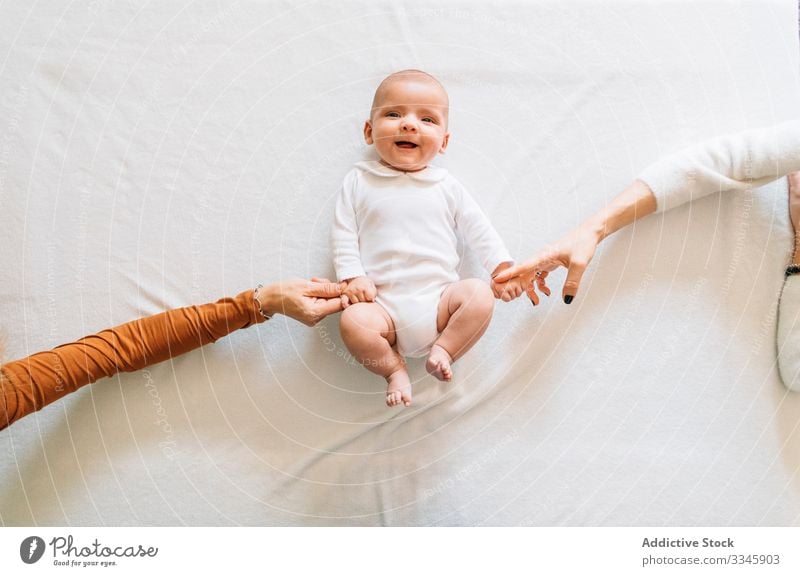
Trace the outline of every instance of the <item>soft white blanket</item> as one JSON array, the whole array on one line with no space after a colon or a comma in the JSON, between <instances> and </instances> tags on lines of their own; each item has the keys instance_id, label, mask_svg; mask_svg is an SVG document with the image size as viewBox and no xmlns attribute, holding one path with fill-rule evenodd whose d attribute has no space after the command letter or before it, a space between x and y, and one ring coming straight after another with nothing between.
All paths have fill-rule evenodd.
<instances>
[{"instance_id":1,"label":"soft white blanket","mask_svg":"<svg viewBox=\"0 0 800 576\"><path fill-rule=\"evenodd\" d=\"M328 240L336 191L353 163L369 156L360 136L375 85L390 71L415 66L437 75L450 91L452 140L442 163L466 185L520 260L600 208L652 161L698 140L793 118L800 91L795 1L549 1L271 2L123 3L99 0L88 4L0 4L0 322L8 338L7 356L16 358L139 316L236 293L259 282L332 273ZM383 405L384 384L351 361L342 345L334 317L312 330L280 318L149 370L100 382L0 433L0 524L149 525L800 525L800 397L781 386L775 363L776 305L791 247L784 183L711 197L644 220L604 244L572 306L552 298L536 310L525 300L499 305L485 338L457 365L454 384L435 382L414 362L414 407L390 410ZM462 274L484 274L470 256Z\"/></svg>"}]
</instances>

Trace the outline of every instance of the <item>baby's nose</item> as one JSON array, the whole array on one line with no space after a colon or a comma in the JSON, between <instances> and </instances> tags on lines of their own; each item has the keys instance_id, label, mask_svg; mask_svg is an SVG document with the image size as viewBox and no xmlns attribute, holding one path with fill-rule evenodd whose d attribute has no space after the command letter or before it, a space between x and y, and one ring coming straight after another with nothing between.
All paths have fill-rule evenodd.
<instances>
[{"instance_id":1,"label":"baby's nose","mask_svg":"<svg viewBox=\"0 0 800 576\"><path fill-rule=\"evenodd\" d=\"M402 125L402 129L408 131L412 131L414 132L418 130L418 127L416 118L405 116Z\"/></svg>"}]
</instances>

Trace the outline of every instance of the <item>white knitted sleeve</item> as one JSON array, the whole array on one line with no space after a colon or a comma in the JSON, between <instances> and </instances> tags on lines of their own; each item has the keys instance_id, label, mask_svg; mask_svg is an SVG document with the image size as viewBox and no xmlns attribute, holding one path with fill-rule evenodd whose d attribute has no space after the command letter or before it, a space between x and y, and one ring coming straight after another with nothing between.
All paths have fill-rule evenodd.
<instances>
[{"instance_id":1,"label":"white knitted sleeve","mask_svg":"<svg viewBox=\"0 0 800 576\"><path fill-rule=\"evenodd\" d=\"M717 138L694 146L664 158L645 169L637 178L649 186L657 199L657 212L662 212L682 204L716 192L731 190L742 190L760 186L794 171L800 170L800 119L775 126Z\"/></svg>"}]
</instances>

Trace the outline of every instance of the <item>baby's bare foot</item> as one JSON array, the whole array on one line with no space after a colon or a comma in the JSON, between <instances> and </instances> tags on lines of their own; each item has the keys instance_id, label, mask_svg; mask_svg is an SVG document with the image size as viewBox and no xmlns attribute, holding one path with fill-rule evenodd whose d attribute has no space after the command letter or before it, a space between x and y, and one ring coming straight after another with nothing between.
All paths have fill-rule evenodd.
<instances>
[{"instance_id":1,"label":"baby's bare foot","mask_svg":"<svg viewBox=\"0 0 800 576\"><path fill-rule=\"evenodd\" d=\"M441 381L450 381L452 378L452 372L451 368L452 358L445 349L438 345L434 344L431 349L429 356L426 363L426 371Z\"/></svg>"},{"instance_id":2,"label":"baby's bare foot","mask_svg":"<svg viewBox=\"0 0 800 576\"><path fill-rule=\"evenodd\" d=\"M412 390L408 372L404 366L386 378L388 383L386 399L386 404L391 407L399 405L401 403L407 407L411 405L412 395Z\"/></svg>"}]
</instances>

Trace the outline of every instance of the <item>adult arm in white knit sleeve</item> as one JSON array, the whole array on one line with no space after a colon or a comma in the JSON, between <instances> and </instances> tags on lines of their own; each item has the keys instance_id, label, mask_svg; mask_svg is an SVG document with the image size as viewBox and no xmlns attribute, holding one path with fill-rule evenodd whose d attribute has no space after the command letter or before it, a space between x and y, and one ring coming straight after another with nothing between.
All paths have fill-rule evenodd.
<instances>
[{"instance_id":1,"label":"adult arm in white knit sleeve","mask_svg":"<svg viewBox=\"0 0 800 576\"><path fill-rule=\"evenodd\" d=\"M459 184L457 190L457 198L458 204L455 217L457 229L461 234L469 248L475 252L479 258L482 265L489 273L493 273L500 264L513 261L498 233L472 196Z\"/></svg>"},{"instance_id":2,"label":"adult arm in white knit sleeve","mask_svg":"<svg viewBox=\"0 0 800 576\"><path fill-rule=\"evenodd\" d=\"M357 222L353 196L354 190L354 174L350 173L345 179L342 187L337 198L331 235L331 243L337 280L341 281L366 275L360 257Z\"/></svg>"},{"instance_id":3,"label":"adult arm in white knit sleeve","mask_svg":"<svg viewBox=\"0 0 800 576\"><path fill-rule=\"evenodd\" d=\"M585 270L591 261L600 242L618 230L655 211L663 211L695 199L720 191L759 186L800 169L800 119L772 127L715 139L666 157L645 169L638 178L602 209L529 260L502 272L495 278L495 282L505 282L520 275L527 284L537 278L537 286L541 287L548 273L560 267L569 269L561 292L565 302L569 304L577 293Z\"/></svg>"},{"instance_id":4,"label":"adult arm in white knit sleeve","mask_svg":"<svg viewBox=\"0 0 800 576\"><path fill-rule=\"evenodd\" d=\"M776 126L720 137L686 149L654 163L644 170L637 178L650 187L656 199L658 213L713 193L731 190L742 190L762 186L793 171L800 170L800 120L793 120Z\"/></svg>"}]
</instances>

